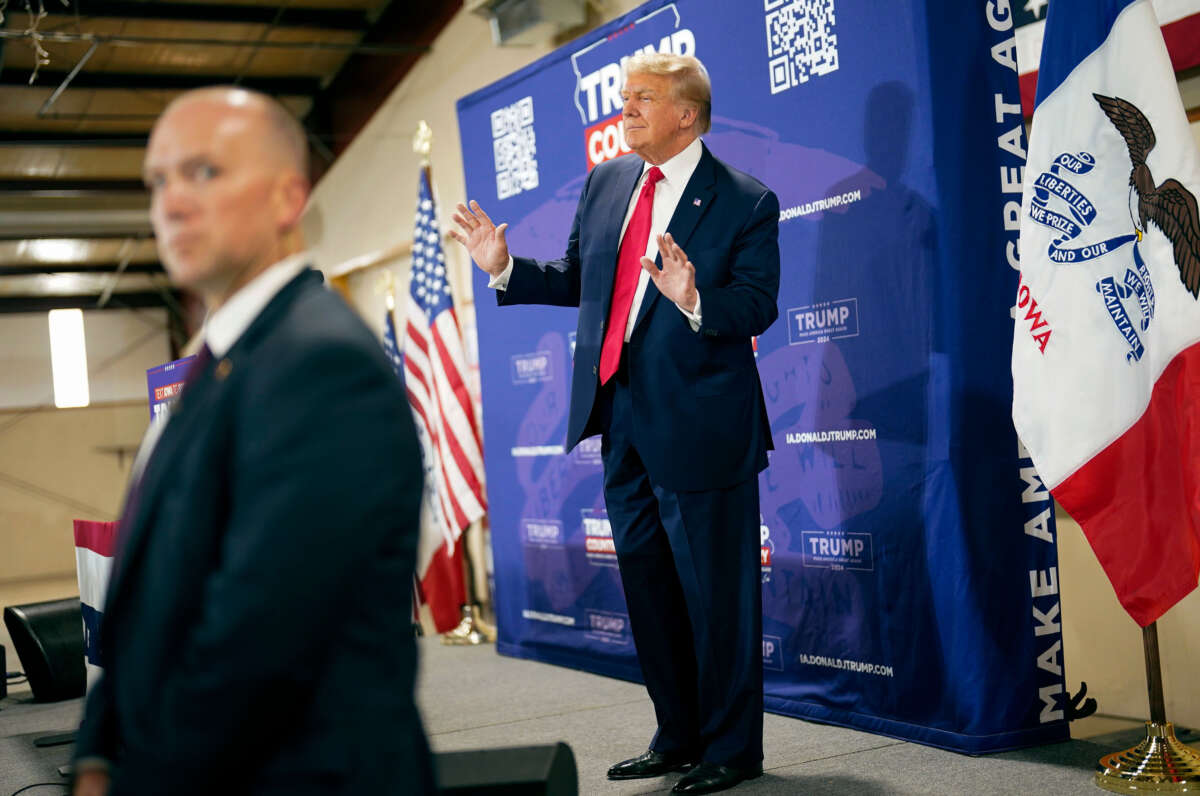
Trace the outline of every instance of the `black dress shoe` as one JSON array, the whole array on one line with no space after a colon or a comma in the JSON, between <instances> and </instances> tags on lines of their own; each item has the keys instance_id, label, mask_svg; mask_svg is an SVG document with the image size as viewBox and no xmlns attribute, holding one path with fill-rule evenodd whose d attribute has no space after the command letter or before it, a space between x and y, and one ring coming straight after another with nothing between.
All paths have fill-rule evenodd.
<instances>
[{"instance_id":1,"label":"black dress shoe","mask_svg":"<svg viewBox=\"0 0 1200 796\"><path fill-rule=\"evenodd\" d=\"M731 768L712 763L702 762L681 778L672 789L672 793L691 794L707 794L729 789L745 780L756 778L762 774L761 766L751 770Z\"/></svg>"},{"instance_id":2,"label":"black dress shoe","mask_svg":"<svg viewBox=\"0 0 1200 796\"><path fill-rule=\"evenodd\" d=\"M658 753L652 749L639 756L623 761L614 765L608 769L607 776L609 780L618 780L657 777L673 771L684 770L691 767L695 762L683 755Z\"/></svg>"}]
</instances>

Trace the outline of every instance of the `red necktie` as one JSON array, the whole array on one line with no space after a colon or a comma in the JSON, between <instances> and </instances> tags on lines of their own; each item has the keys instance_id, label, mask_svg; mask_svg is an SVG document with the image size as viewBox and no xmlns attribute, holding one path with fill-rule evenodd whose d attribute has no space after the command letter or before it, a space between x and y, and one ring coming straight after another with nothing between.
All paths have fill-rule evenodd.
<instances>
[{"instance_id":1,"label":"red necktie","mask_svg":"<svg viewBox=\"0 0 1200 796\"><path fill-rule=\"evenodd\" d=\"M639 260L646 254L651 223L655 184L665 176L658 167L654 166L649 169L620 246L609 317L601 352L599 374L601 384L605 384L617 371L627 323L642 267Z\"/></svg>"}]
</instances>

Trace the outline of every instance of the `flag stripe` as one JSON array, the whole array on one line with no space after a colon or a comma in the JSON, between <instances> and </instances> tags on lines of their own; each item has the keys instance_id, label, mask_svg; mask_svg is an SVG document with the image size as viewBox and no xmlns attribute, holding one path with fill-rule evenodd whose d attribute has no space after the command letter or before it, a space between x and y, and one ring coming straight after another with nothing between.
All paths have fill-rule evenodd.
<instances>
[{"instance_id":1,"label":"flag stripe","mask_svg":"<svg viewBox=\"0 0 1200 796\"><path fill-rule=\"evenodd\" d=\"M1053 493L1069 514L1080 523L1124 607L1139 624L1145 627L1195 588L1200 565L1200 404L1200 344L1195 344L1174 359L1155 384L1149 406L1133 427L1059 485Z\"/></svg>"},{"instance_id":2,"label":"flag stripe","mask_svg":"<svg viewBox=\"0 0 1200 796\"><path fill-rule=\"evenodd\" d=\"M472 499L483 492L475 473L481 470L482 461L479 450L475 443L469 418L463 415L454 398L446 396L452 388L448 385L441 369L436 369L434 376L443 425L450 432L444 436L447 451L451 456L465 483L471 491Z\"/></svg>"},{"instance_id":3,"label":"flag stripe","mask_svg":"<svg viewBox=\"0 0 1200 796\"><path fill-rule=\"evenodd\" d=\"M444 435L440 434L439 412L429 406L426 396L416 396L410 386L409 393L415 416L422 424L431 444L432 455L436 462L431 473L437 484L437 494L444 513L455 518L458 530L464 530L472 520L467 515L458 505L455 492L451 487L461 485L461 478L455 479L448 475L447 467L454 467L456 472L456 465L449 463L444 448ZM445 538L452 543L457 538L457 534L452 532Z\"/></svg>"},{"instance_id":4,"label":"flag stripe","mask_svg":"<svg viewBox=\"0 0 1200 796\"><path fill-rule=\"evenodd\" d=\"M1193 12L1191 16L1162 26L1162 31L1174 70L1181 71L1200 65L1200 13ZM1160 14L1160 22L1165 22Z\"/></svg>"},{"instance_id":5,"label":"flag stripe","mask_svg":"<svg viewBox=\"0 0 1200 796\"><path fill-rule=\"evenodd\" d=\"M451 309L438 318L437 324L442 327L449 326L438 330L443 333L435 339L439 354L443 359L446 374L454 395L457 400L463 417L471 419L474 411L469 391L462 377L466 370L465 354L460 346L458 337L449 337L450 330L457 334L458 329L456 315ZM473 421L466 430L474 441L476 451L482 448L477 425Z\"/></svg>"},{"instance_id":6,"label":"flag stripe","mask_svg":"<svg viewBox=\"0 0 1200 796\"><path fill-rule=\"evenodd\" d=\"M421 386L420 394L412 396L414 408L425 427L438 454L440 469L438 477L447 488L441 491L445 502L461 530L484 514L484 509L476 496L482 491L475 473L482 466L482 456L476 454L475 461L469 461L463 453L460 443L461 439L473 439L467 419L462 417L455 402L445 406L440 399L451 388L444 381L444 369L433 367L424 357L425 350L416 345L416 350L407 359L408 371L415 377L408 380ZM418 330L413 329L414 339L426 342ZM437 396L437 406L433 406L433 396ZM446 423L452 426L449 432L445 429ZM432 389L427 388L433 381Z\"/></svg>"},{"instance_id":7,"label":"flag stripe","mask_svg":"<svg viewBox=\"0 0 1200 796\"><path fill-rule=\"evenodd\" d=\"M454 425L454 431L464 450L471 458L470 466L475 469L482 470L481 447L477 427L474 421L471 400L461 374L465 369L465 359L460 347L447 342L447 332L457 332L457 327L453 318L445 319L439 318L438 323L444 328L436 328L432 343L440 360L441 367L434 369L433 377L445 380L437 384L437 395L450 397L442 407L448 420Z\"/></svg>"},{"instance_id":8,"label":"flag stripe","mask_svg":"<svg viewBox=\"0 0 1200 796\"><path fill-rule=\"evenodd\" d=\"M475 517L471 517L459 507L455 490L464 483L460 475L456 478L449 474L451 468L457 476L457 464L451 455L447 455L445 435L441 433L440 412L430 404L428 393L423 389L413 387L414 383L423 386L424 382L418 379L409 380L408 392L415 416L422 425L430 441L436 464L432 473L438 484L438 494L444 510L456 518L458 530L465 529ZM452 542L458 536L452 533L447 539Z\"/></svg>"},{"instance_id":9,"label":"flag stripe","mask_svg":"<svg viewBox=\"0 0 1200 796\"><path fill-rule=\"evenodd\" d=\"M426 387L432 379L433 387L425 391L430 397L437 396L437 406L431 406L431 400L421 400L420 416L425 423L440 460L442 478L447 486L447 498L451 512L458 522L460 529L482 516L485 507L479 497L482 493L482 486L477 474L482 471L482 455L473 444L476 438L470 418L463 415L461 404L454 398L444 400L454 392L446 368L434 366L421 355L425 352L418 347L408 358L408 369L417 377L413 380ZM432 342L439 351L443 349L442 336L435 331ZM413 329L414 338L424 342L419 330ZM410 311L420 311L416 307L410 306Z\"/></svg>"},{"instance_id":10,"label":"flag stripe","mask_svg":"<svg viewBox=\"0 0 1200 796\"><path fill-rule=\"evenodd\" d=\"M438 494L446 510L455 517L458 529L463 530L473 519L459 506L458 490L464 483L462 477L458 474L457 463L447 447L449 443L440 422L442 416L439 408L432 406L425 400L418 400L414 405L414 411L424 425L437 461L434 473L439 485ZM451 536L451 541L457 536Z\"/></svg>"},{"instance_id":11,"label":"flag stripe","mask_svg":"<svg viewBox=\"0 0 1200 796\"><path fill-rule=\"evenodd\" d=\"M437 549L429 564L421 585L423 594L430 606L432 618L439 632L445 632L456 627L461 618L461 605L466 602L465 585L461 560L461 547L456 547L452 550L444 545ZM429 599L434 595L450 595L453 599Z\"/></svg>"},{"instance_id":12,"label":"flag stripe","mask_svg":"<svg viewBox=\"0 0 1200 796\"><path fill-rule=\"evenodd\" d=\"M74 534L76 547L82 547L93 551L102 556L110 557L114 555L116 542L115 524L110 522L74 520Z\"/></svg>"},{"instance_id":13,"label":"flag stripe","mask_svg":"<svg viewBox=\"0 0 1200 796\"><path fill-rule=\"evenodd\" d=\"M111 576L113 557L99 553L88 547L78 546L76 550L77 572L81 602L98 612L103 612L107 585Z\"/></svg>"}]
</instances>

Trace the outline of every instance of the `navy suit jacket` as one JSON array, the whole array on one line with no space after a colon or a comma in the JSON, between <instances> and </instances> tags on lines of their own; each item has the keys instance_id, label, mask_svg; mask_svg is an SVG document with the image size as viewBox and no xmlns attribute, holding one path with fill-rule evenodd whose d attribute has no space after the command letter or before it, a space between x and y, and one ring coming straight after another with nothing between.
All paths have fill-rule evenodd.
<instances>
[{"instance_id":1,"label":"navy suit jacket","mask_svg":"<svg viewBox=\"0 0 1200 796\"><path fill-rule=\"evenodd\" d=\"M413 697L416 658L410 603L422 485L420 453L406 397L378 342L339 297L323 288L321 274L306 269L273 298L220 363L211 363L184 392L144 471L108 590L101 632L102 677L89 693L75 758L103 757L115 764L112 794L343 794L428 792L432 787L429 753Z\"/></svg>"},{"instance_id":2,"label":"navy suit jacket","mask_svg":"<svg viewBox=\"0 0 1200 796\"><path fill-rule=\"evenodd\" d=\"M722 489L750 478L766 466L771 437L751 341L776 319L779 278L778 199L764 184L716 159L706 148L666 228L695 267L703 323L697 333L677 307L649 282L627 350L630 388L634 397L633 440L653 482L674 491ZM564 258L550 262L516 258L507 290L497 293L500 304L537 303L579 307L567 440L571 448L583 438L604 431L597 408L599 358L612 295L622 224L645 163L634 154L595 166L584 185Z\"/></svg>"}]
</instances>

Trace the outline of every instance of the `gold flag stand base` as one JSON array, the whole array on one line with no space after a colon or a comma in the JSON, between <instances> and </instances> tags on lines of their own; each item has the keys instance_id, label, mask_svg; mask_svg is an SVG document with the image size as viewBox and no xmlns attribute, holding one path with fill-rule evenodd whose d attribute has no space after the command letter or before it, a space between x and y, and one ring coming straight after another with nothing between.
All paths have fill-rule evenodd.
<instances>
[{"instance_id":1,"label":"gold flag stand base","mask_svg":"<svg viewBox=\"0 0 1200 796\"><path fill-rule=\"evenodd\" d=\"M496 639L496 629L484 622L480 614L479 607L471 604L463 604L462 609L462 619L457 627L441 635L443 645L455 646L466 645L478 645L486 643L494 643Z\"/></svg>"},{"instance_id":2,"label":"gold flag stand base","mask_svg":"<svg viewBox=\"0 0 1200 796\"><path fill-rule=\"evenodd\" d=\"M1094 781L1100 788L1117 793L1144 792L1200 792L1200 753L1176 739L1173 722L1159 723L1148 721L1146 739L1137 746L1101 757Z\"/></svg>"}]
</instances>

